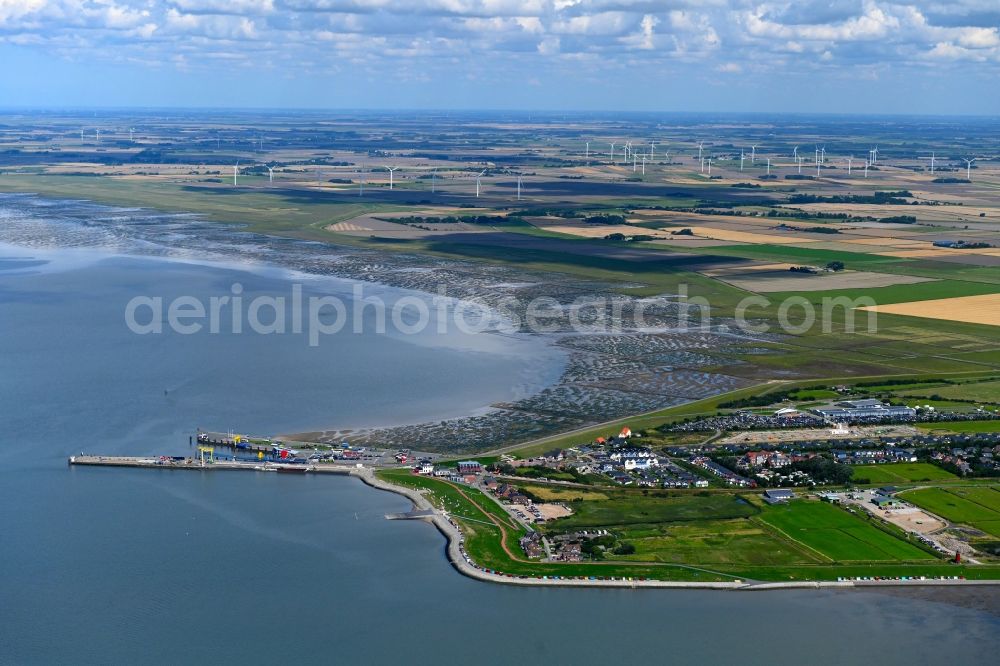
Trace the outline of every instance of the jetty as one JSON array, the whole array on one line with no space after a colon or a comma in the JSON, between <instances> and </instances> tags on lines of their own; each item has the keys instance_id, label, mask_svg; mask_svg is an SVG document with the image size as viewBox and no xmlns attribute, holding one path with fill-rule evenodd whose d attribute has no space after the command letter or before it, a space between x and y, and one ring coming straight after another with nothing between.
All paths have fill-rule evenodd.
<instances>
[{"instance_id":1,"label":"jetty","mask_svg":"<svg viewBox=\"0 0 1000 666\"><path fill-rule=\"evenodd\" d=\"M69 457L68 465L76 466L124 467L181 470L226 470L267 472L272 471L281 472L351 474L358 468L344 465L324 464L320 465L310 464L260 462L236 460L207 459L181 456L157 456L145 457L123 456L102 456L81 454Z\"/></svg>"},{"instance_id":2,"label":"jetty","mask_svg":"<svg viewBox=\"0 0 1000 666\"><path fill-rule=\"evenodd\" d=\"M437 513L432 509L415 509L408 512L402 513L394 513L386 514L385 518L389 520L404 520L427 519L433 518Z\"/></svg>"}]
</instances>

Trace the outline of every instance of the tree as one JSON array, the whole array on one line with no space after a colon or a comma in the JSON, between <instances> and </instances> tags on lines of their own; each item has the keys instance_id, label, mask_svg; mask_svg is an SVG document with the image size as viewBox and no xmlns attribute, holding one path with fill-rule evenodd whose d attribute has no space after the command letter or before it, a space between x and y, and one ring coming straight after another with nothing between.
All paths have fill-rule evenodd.
<instances>
[{"instance_id":1,"label":"tree","mask_svg":"<svg viewBox=\"0 0 1000 666\"><path fill-rule=\"evenodd\" d=\"M844 270L845 264L841 261L830 261L826 266L826 268L832 271L836 272Z\"/></svg>"}]
</instances>

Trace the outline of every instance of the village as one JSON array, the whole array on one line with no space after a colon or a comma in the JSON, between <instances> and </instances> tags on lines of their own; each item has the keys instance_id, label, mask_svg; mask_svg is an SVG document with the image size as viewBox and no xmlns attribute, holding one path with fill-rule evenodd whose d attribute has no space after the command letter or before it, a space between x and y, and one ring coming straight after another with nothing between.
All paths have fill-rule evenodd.
<instances>
[{"instance_id":1,"label":"village","mask_svg":"<svg viewBox=\"0 0 1000 666\"><path fill-rule=\"evenodd\" d=\"M494 498L525 530L519 542L526 557L546 562L581 562L628 555L635 548L613 526L565 530L559 520L572 516L579 500L608 488L661 492L690 490L752 492L765 505L783 505L801 496L834 504L893 526L938 555L964 557L974 563L976 551L951 532L944 531L949 523L899 496L896 485L862 488L855 486L894 477L891 470L920 467L930 480L936 468L941 475L1000 475L1000 433L908 434L894 430L892 438L869 436L871 425L852 429L842 424L827 424L834 436L820 440L796 440L777 443L712 443L664 446L657 432L634 432L626 425L616 433L565 449L557 448L533 457L519 458L505 454L485 462L468 460L436 465L427 460L413 467L412 472L475 488ZM842 429L856 437L844 439ZM888 477L872 472L885 470Z\"/></svg>"}]
</instances>

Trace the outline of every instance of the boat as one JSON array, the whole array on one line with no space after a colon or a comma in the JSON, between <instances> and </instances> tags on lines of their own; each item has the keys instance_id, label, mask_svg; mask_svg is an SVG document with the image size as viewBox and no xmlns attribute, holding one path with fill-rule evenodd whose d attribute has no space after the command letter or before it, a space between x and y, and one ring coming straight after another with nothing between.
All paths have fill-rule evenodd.
<instances>
[{"instance_id":1,"label":"boat","mask_svg":"<svg viewBox=\"0 0 1000 666\"><path fill-rule=\"evenodd\" d=\"M278 472L285 473L305 473L309 468L305 466L293 465L295 466L290 465L286 466L280 466L276 468Z\"/></svg>"}]
</instances>

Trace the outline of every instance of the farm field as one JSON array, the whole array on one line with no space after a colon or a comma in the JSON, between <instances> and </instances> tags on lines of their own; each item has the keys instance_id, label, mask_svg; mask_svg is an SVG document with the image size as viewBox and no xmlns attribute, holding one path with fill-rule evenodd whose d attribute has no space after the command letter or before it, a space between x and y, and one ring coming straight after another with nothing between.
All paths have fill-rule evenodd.
<instances>
[{"instance_id":1,"label":"farm field","mask_svg":"<svg viewBox=\"0 0 1000 666\"><path fill-rule=\"evenodd\" d=\"M864 520L831 504L812 501L794 500L786 504L767 507L759 519L832 561L839 562L865 561L920 560L934 559L932 555L873 526Z\"/></svg>"},{"instance_id":2,"label":"farm field","mask_svg":"<svg viewBox=\"0 0 1000 666\"><path fill-rule=\"evenodd\" d=\"M892 463L854 466L854 479L868 479L870 483L878 484L883 483L901 483L927 481L947 480L957 478L955 475L941 468L929 463Z\"/></svg>"},{"instance_id":3,"label":"farm field","mask_svg":"<svg viewBox=\"0 0 1000 666\"><path fill-rule=\"evenodd\" d=\"M1000 326L1000 294L984 294L986 295L960 297L944 299L861 307L862 310L874 310L880 313L904 315L908 316Z\"/></svg>"},{"instance_id":4,"label":"farm field","mask_svg":"<svg viewBox=\"0 0 1000 666\"><path fill-rule=\"evenodd\" d=\"M994 487L988 488L954 488L945 490L940 488L926 488L909 491L899 494L902 498L955 523L968 524L995 537L1000 537L1000 505L997 498L1000 494Z\"/></svg>"}]
</instances>

